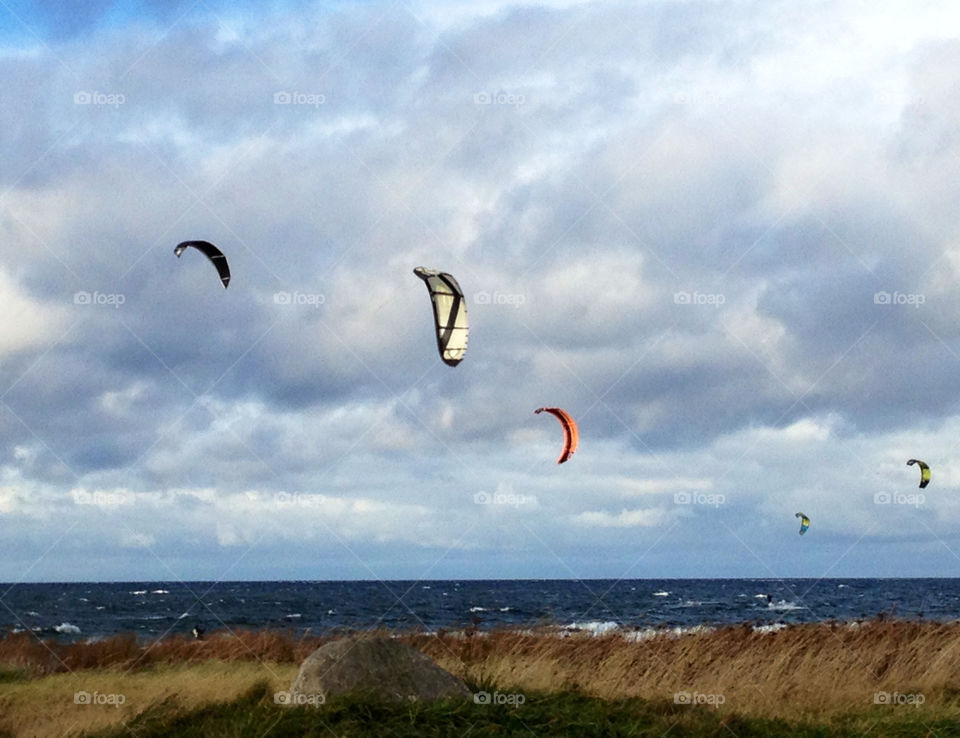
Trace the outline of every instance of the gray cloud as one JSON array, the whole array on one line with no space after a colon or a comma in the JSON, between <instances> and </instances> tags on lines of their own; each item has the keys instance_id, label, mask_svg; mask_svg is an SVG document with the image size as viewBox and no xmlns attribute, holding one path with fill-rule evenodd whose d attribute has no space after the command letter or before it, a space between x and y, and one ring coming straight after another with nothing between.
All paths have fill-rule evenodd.
<instances>
[{"instance_id":1,"label":"gray cloud","mask_svg":"<svg viewBox=\"0 0 960 738\"><path fill-rule=\"evenodd\" d=\"M855 480L860 503L833 510L822 466L875 468L899 481L903 457L940 445L957 412L956 179L956 44L932 40L935 23L891 36L873 14L863 20L878 38L856 37L839 49L830 30L854 34L853 9L826 5L799 15L786 5L502 6L476 16L394 6L348 7L333 13L244 10L224 19L198 10L161 35L157 24L105 23L86 40L51 33L45 50L0 55L7 100L0 115L0 302L12 317L0 336L0 460L17 495L0 512L54 538L76 521L56 559L93 544L97 510L56 506L73 489L129 489L138 502L109 512L125 523L104 550L132 552L130 573L190 550L200 562L183 576L206 574L232 548L256 543L281 577L301 544L286 535L290 511L269 501L279 494L325 495L337 503L314 514L374 561L429 565L447 546L470 574L524 571L497 557L497 548L518 552L533 574L568 575L530 529L583 571L618 575L590 558L591 546L604 548L604 561L628 562L637 536L665 536L663 545L709 546L719 574L754 572L755 560L731 537L725 549L704 534L720 522L742 535L755 519L771 562L781 519L809 499L831 548L861 535L878 512L870 501L879 481ZM467 293L472 329L467 360L453 371L437 361L427 293L410 271L418 264L455 273ZM554 466L558 429L531 411L556 403L581 420L582 448L568 465ZM189 238L211 239L227 252L235 277L225 292L202 255L172 256L173 245ZM692 477L732 499L728 508L679 510L672 499ZM658 491L633 499L604 477L613 469L640 480L666 479ZM498 488L536 499L536 505L477 508L471 496ZM954 510L920 511L938 535L948 536ZM691 573L658 548L649 560L663 572ZM955 485L943 448L937 484ZM808 431L818 443L768 447ZM78 91L124 97L74 103ZM23 505L27 489L42 490L43 504ZM773 507L763 490L777 490L790 505ZM869 571L867 555L852 558L851 572ZM886 539L868 538L863 550L881 550Z\"/></svg>"}]
</instances>

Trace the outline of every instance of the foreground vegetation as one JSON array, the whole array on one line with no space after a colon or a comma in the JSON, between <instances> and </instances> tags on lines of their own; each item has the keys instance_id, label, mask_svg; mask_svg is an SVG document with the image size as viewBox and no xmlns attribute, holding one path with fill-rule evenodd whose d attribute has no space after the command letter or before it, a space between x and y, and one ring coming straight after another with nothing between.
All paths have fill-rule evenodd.
<instances>
[{"instance_id":1,"label":"foreground vegetation","mask_svg":"<svg viewBox=\"0 0 960 738\"><path fill-rule=\"evenodd\" d=\"M491 694L484 705L469 701L391 705L360 697L332 699L322 706L289 707L278 696L290 688L300 661L329 638L301 637L291 632L219 633L199 642L176 637L145 646L126 636L88 644L41 643L27 633L0 638L0 735L20 736L303 735L649 735L826 736L960 736L960 625L873 621L857 627L835 624L800 626L762 635L742 626L700 634L629 641L617 636L559 638L555 633L407 634L402 637L463 678L474 692Z\"/></svg>"},{"instance_id":2,"label":"foreground vegetation","mask_svg":"<svg viewBox=\"0 0 960 738\"><path fill-rule=\"evenodd\" d=\"M526 693L520 705L477 704L468 700L451 700L430 704L388 703L359 696L335 698L320 706L291 707L276 703L277 685L266 680L256 681L237 697L227 699L217 688L238 688L251 673L218 674L216 668L202 665L154 669L129 677L121 684L129 700L123 707L73 704L71 690L78 675L56 675L31 686L32 701L4 704L1 736L97 736L104 738L187 736L232 738L236 736L532 736L736 736L740 738L783 736L951 736L960 737L960 719L920 708L882 707L807 721L747 716L723 707L679 705L671 701L633 698L606 700L569 691L549 694ZM115 673L89 672L84 678L108 690L118 686ZM492 685L473 685L475 691L495 689Z\"/></svg>"},{"instance_id":3,"label":"foreground vegetation","mask_svg":"<svg viewBox=\"0 0 960 738\"><path fill-rule=\"evenodd\" d=\"M275 705L269 689L262 684L234 702L184 713L162 706L143 714L126 727L98 734L104 738L121 738L132 734L144 738L174 735L216 738L241 735L274 736L585 736L736 736L740 738L783 736L911 736L960 736L960 725L954 720L923 720L917 715L890 716L877 713L834 720L827 724L790 723L783 720L743 717L710 708L629 699L608 701L572 693L533 696L524 704L517 707L480 705L465 701L447 701L431 704L389 704L360 698L337 699L322 707L283 708Z\"/></svg>"}]
</instances>

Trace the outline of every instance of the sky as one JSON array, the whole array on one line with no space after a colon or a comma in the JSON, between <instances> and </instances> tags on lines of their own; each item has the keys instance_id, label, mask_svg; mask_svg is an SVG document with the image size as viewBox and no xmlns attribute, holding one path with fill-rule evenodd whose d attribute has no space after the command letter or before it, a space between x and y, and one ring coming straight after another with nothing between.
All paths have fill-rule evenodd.
<instances>
[{"instance_id":1,"label":"sky","mask_svg":"<svg viewBox=\"0 0 960 738\"><path fill-rule=\"evenodd\" d=\"M378 2L0 2L0 566L1 581L956 576L960 566L960 19L950 2ZM412 270L419 265L452 273L464 289L470 324L469 349L460 366L445 366L437 353L429 295ZM199 251L173 256L175 244L207 239L227 253L233 276L227 291ZM540 406L565 407L580 423L580 448L560 466L561 428ZM911 457L929 462L933 482L922 490ZM813 520L801 538L797 511Z\"/></svg>"}]
</instances>

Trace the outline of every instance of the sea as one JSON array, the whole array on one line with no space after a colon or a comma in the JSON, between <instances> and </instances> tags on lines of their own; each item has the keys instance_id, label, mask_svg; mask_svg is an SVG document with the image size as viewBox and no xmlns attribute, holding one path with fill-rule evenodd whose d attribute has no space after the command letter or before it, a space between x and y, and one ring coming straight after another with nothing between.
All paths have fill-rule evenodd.
<instances>
[{"instance_id":1,"label":"sea","mask_svg":"<svg viewBox=\"0 0 960 738\"><path fill-rule=\"evenodd\" d=\"M739 579L348 581L37 583L0 584L0 635L28 631L63 642L93 641L128 632L145 641L201 630L275 629L316 636L382 628L398 632L481 631L493 629L540 630L598 635L616 633L639 639L665 631L681 634L730 625L746 625L764 633L794 624L833 621L852 623L874 618L952 621L960 619L960 579Z\"/></svg>"}]
</instances>

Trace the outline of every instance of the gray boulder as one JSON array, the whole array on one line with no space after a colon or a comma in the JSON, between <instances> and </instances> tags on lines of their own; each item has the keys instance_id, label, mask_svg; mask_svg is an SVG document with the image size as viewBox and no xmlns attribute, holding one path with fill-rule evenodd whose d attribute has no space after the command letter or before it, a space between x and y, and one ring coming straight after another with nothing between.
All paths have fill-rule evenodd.
<instances>
[{"instance_id":1,"label":"gray boulder","mask_svg":"<svg viewBox=\"0 0 960 738\"><path fill-rule=\"evenodd\" d=\"M365 693L392 700L424 701L454 697L470 698L471 693L463 681L440 667L428 657L413 647L388 638L344 638L325 644L305 659L291 687L292 694L305 696L320 695L324 698L345 693Z\"/></svg>"}]
</instances>

